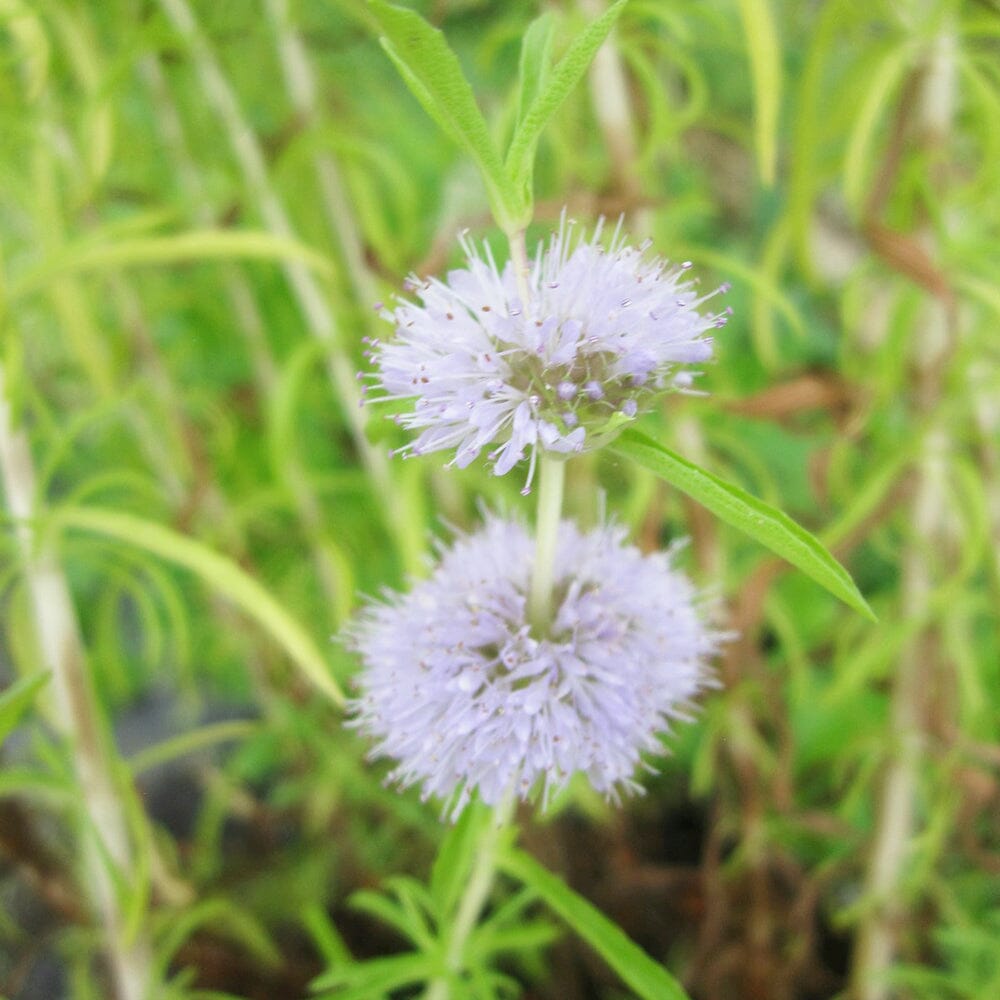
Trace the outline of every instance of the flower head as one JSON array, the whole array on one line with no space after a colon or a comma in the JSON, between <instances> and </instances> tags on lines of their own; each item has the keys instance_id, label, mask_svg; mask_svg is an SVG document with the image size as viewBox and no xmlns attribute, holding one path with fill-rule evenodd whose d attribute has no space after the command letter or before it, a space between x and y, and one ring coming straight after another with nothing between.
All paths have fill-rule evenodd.
<instances>
[{"instance_id":1,"label":"flower head","mask_svg":"<svg viewBox=\"0 0 1000 1000\"><path fill-rule=\"evenodd\" d=\"M436 572L405 595L392 595L368 607L349 632L349 642L363 658L351 723L375 740L373 755L398 761L389 778L450 802L455 816L476 788L484 801L495 806L511 787L522 799L539 790L544 803L577 772L585 773L596 790L615 800L621 791L640 791L633 777L643 753L663 753L658 737L709 681L706 664L723 637L703 623L694 586L672 567L669 553L644 555L624 541L624 529L606 526L584 534L568 521L561 523L557 543L552 621L543 635L527 624L526 607L534 545L523 525L491 516L480 533L461 537L444 553Z\"/></svg>"},{"instance_id":2,"label":"flower head","mask_svg":"<svg viewBox=\"0 0 1000 1000\"><path fill-rule=\"evenodd\" d=\"M466 268L450 272L447 281L410 279L408 286L420 302L403 301L384 314L397 326L394 340L373 343L370 352L384 399L416 399L412 410L395 417L402 426L422 432L402 453L417 454L455 448L453 463L464 468L486 448L496 474L503 475L530 453L529 486L537 447L565 454L594 446L619 423L646 409L659 392L691 385L693 373L678 366L706 362L713 351L708 331L725 324L725 313L700 313L698 307L716 292L699 297L695 283L687 278L690 263L669 267L662 259L647 257L648 243L633 249L617 229L607 249L598 242L600 224L590 240L573 238L573 222L564 222L520 282L510 261L500 271L487 246L481 255L464 236L461 241L468 258Z\"/></svg>"}]
</instances>

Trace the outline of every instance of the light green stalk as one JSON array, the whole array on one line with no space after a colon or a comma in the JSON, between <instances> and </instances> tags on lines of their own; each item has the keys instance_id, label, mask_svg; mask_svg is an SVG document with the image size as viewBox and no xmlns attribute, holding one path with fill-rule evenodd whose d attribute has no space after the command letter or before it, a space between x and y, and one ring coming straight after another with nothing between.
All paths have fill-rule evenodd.
<instances>
[{"instance_id":1,"label":"light green stalk","mask_svg":"<svg viewBox=\"0 0 1000 1000\"><path fill-rule=\"evenodd\" d=\"M502 803L495 810L493 821L485 827L457 914L448 929L444 958L447 975L431 982L424 995L424 1000L449 1000L451 993L449 981L460 974L463 967L465 948L494 884L499 850L512 817L516 802L513 792L509 792Z\"/></svg>"},{"instance_id":2,"label":"light green stalk","mask_svg":"<svg viewBox=\"0 0 1000 1000\"><path fill-rule=\"evenodd\" d=\"M528 276L530 272L530 265L527 254L524 229L520 229L508 235L512 263L518 290L526 315L530 301L530 291L528 281Z\"/></svg>"},{"instance_id":3,"label":"light green stalk","mask_svg":"<svg viewBox=\"0 0 1000 1000\"><path fill-rule=\"evenodd\" d=\"M528 603L528 620L539 634L546 634L551 624L555 553L562 510L565 476L565 459L552 457L539 447L538 472L539 479L534 558ZM524 228L508 233L511 259L523 308L526 315L530 312L531 299L528 279L530 268L525 241Z\"/></svg>"},{"instance_id":4,"label":"light green stalk","mask_svg":"<svg viewBox=\"0 0 1000 1000\"><path fill-rule=\"evenodd\" d=\"M565 476L565 459L550 456L539 447L538 472L539 480L534 559L528 603L528 620L539 634L546 634L551 624L555 553L562 510ZM525 243L525 229L520 229L508 234L512 262L524 312L530 313L529 263Z\"/></svg>"},{"instance_id":5,"label":"light green stalk","mask_svg":"<svg viewBox=\"0 0 1000 1000\"><path fill-rule=\"evenodd\" d=\"M555 554L562 509L566 461L560 457L551 457L542 452L539 461L539 481L534 558L528 606L528 618L538 635L547 633L551 625L553 610L553 593Z\"/></svg>"},{"instance_id":6,"label":"light green stalk","mask_svg":"<svg viewBox=\"0 0 1000 1000\"><path fill-rule=\"evenodd\" d=\"M114 769L89 676L83 644L66 577L49 540L39 535L34 526L38 511L35 467L25 431L15 425L4 368L0 363L0 473L7 510L13 522L27 582L40 656L51 677L51 713L53 722L69 745L80 797L81 861L92 903L103 926L103 941L113 976L117 1000L144 1000L150 981L150 947L139 931L129 936L113 870L126 886L134 869L127 823L114 777ZM6 323L0 300L0 324Z\"/></svg>"},{"instance_id":7,"label":"light green stalk","mask_svg":"<svg viewBox=\"0 0 1000 1000\"><path fill-rule=\"evenodd\" d=\"M887 975L896 958L899 930L906 916L907 902L902 885L916 830L919 782L925 739L922 709L928 687L932 688L936 657L933 638L924 630L907 643L894 674L890 714L892 750L878 802L876 828L865 881L870 905L859 928L851 972L856 1000L886 1000L895 993ZM933 593L935 553L948 547L947 457L952 446L945 428L940 424L929 431L923 445L912 512L915 540L902 555L902 620L920 618ZM949 22L933 43L928 55L917 112L925 145L945 148L956 108L957 44L954 25ZM953 334L948 304L939 298L928 301L913 339L914 400L925 418L939 403Z\"/></svg>"}]
</instances>

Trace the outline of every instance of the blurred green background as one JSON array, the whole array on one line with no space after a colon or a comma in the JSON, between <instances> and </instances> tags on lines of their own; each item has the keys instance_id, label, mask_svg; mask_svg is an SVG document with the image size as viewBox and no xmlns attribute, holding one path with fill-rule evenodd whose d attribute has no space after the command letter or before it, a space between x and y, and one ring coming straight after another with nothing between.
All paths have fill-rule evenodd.
<instances>
[{"instance_id":1,"label":"blurred green background","mask_svg":"<svg viewBox=\"0 0 1000 1000\"><path fill-rule=\"evenodd\" d=\"M162 996L299 997L329 964L398 951L394 932L349 904L351 892L402 872L424 877L444 830L435 806L385 787L336 703L357 665L334 637L363 598L425 573L433 539L478 522L478 503L526 512L520 477L443 469L441 457L388 462L399 430L359 402L362 337L389 334L371 306L399 294L406 274L439 273L458 262L455 235L466 227L507 256L474 169L425 116L384 56L362 1L0 0L0 449L6 505L0 544L0 685L65 667L70 674L0 703L0 995L16 1000L110 996L100 956L110 934L163 974ZM577 789L547 818L523 812L524 844L606 912L700 998L979 998L1000 997L1000 452L1000 9L994 1L631 0L609 44L541 139L529 250L568 212L583 223L624 215L630 233L672 260L691 259L707 288L729 280L734 313L695 397L673 396L648 425L665 443L786 511L821 537L849 567L881 621L874 626L650 477L601 454L571 464L566 510L586 524L605 506L647 550L687 535L686 568L718 597L724 626L737 631L697 721L677 729L646 797L617 811ZM557 12L560 49L604 4L436 0L409 4L446 32L498 138L511 133L520 38L542 9ZM595 958L569 940L511 961L527 997L566 999L627 996ZM124 845L103 904L91 822ZM73 675L96 696L73 698Z\"/></svg>"}]
</instances>

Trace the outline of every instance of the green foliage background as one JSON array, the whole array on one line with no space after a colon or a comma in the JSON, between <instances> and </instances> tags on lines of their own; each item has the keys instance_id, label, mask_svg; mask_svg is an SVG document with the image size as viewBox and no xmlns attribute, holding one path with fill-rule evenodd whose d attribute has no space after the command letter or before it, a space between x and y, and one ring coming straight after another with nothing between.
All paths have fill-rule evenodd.
<instances>
[{"instance_id":1,"label":"green foliage background","mask_svg":"<svg viewBox=\"0 0 1000 1000\"><path fill-rule=\"evenodd\" d=\"M454 235L466 226L507 256L473 165L431 122L397 76L362 0L209 4L0 0L0 362L13 433L26 432L37 478L27 551L8 516L0 540L0 678L31 678L46 666L31 598L32 552L48 551L68 581L101 714L121 738L113 760L135 850L135 871L116 885L129 928L149 937L166 996L298 996L321 973L401 947L361 912L385 917L380 904L350 894L402 871L424 879L445 830L433 806L383 787L359 740L341 727L341 696L356 665L333 637L362 598L425 572L432 539L477 522L479 501L520 510L519 477L443 469L439 457L388 463L398 431L356 403L363 336L386 335L371 305L398 293L406 274L440 272L458 261ZM667 839L649 865L671 868L670 816L698 814L699 848L683 861L696 887L695 915L668 942L635 934L698 997L876 997L886 983L906 997L991 999L1000 994L1000 560L1000 341L1000 13L992 0L938 1L630 0L606 52L627 83L623 112L599 75L575 89L540 139L529 250L568 211L582 223L619 215L669 259L693 259L706 286L729 280L734 314L696 397L673 397L646 426L673 449L774 504L816 533L849 567L880 621L874 625L618 456L599 455L570 466L568 512L592 523L601 501L650 549L688 535L687 568L717 593L734 640L698 719L678 730L646 800L618 813L578 789L525 835L566 845L565 826L579 822L641 866L645 848L629 834L655 825ZM47 691L28 679L0 703L0 734L11 728L0 773L0 992L16 998L39 960L58 955L70 996L102 996L97 925L75 898L81 791ZM542 8L555 13L558 52L604 7L594 4L441 0L409 4L446 32L498 142L512 135L521 37ZM550 926L527 916L503 969L535 997L622 996L608 976L585 965L570 993ZM150 778L174 767L197 776L193 819L182 832L154 812ZM43 900L45 933L34 935L17 914L24 892ZM157 718L132 745L121 735L144 705ZM880 966L866 950L879 934L892 939L892 961Z\"/></svg>"}]
</instances>

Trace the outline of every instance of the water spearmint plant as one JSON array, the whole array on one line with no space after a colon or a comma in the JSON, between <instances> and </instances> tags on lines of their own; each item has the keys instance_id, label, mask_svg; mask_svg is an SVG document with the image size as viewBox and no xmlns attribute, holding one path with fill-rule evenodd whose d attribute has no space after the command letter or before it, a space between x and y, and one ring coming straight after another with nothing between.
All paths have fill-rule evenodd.
<instances>
[{"instance_id":1,"label":"water spearmint plant","mask_svg":"<svg viewBox=\"0 0 1000 1000\"><path fill-rule=\"evenodd\" d=\"M520 519L488 515L481 531L457 538L427 579L367 607L345 635L362 660L350 724L374 741L373 755L395 761L388 779L439 800L452 821L492 808L494 818L460 825L446 840L429 892L408 883L394 887L398 905L383 899L371 906L410 936L426 960L407 968L408 980L426 978L428 1000L519 992L482 963L498 917L478 925L498 868L525 883L593 945L638 993L659 1000L684 997L679 985L588 904L512 845L508 826L515 801L538 799L543 807L579 772L610 800L642 788L635 779L644 757L662 752L661 735L709 681L708 663L724 637L704 620L696 590L664 554L642 555L616 526L585 530L562 518L565 467L576 453L611 443L760 539L858 607L865 606L849 578L818 542L781 514L675 455L629 426L667 390L690 388L696 369L713 355L711 331L725 324L728 311L712 311L689 276L690 263L671 266L628 244L619 227L606 245L578 234L565 215L558 232L529 259L524 234L532 213L531 180L534 149L541 129L583 72L625 4L613 4L550 69L540 21L525 35L519 118L505 158L496 148L456 59L441 36L410 10L372 3L385 46L419 101L480 167L496 221L509 239L510 258L504 265L463 235L466 264L443 279L409 279L406 297L378 310L394 327L393 336L368 341L375 400L391 400L398 409L393 419L417 436L397 450L408 456L448 451L450 464L466 467L484 453L497 476L528 460L524 495L539 480L533 536ZM358 969L324 977L323 986L364 984Z\"/></svg>"},{"instance_id":2,"label":"water spearmint plant","mask_svg":"<svg viewBox=\"0 0 1000 1000\"><path fill-rule=\"evenodd\" d=\"M996 261L1000 259L1000 73L997 1L672 3L658 0L356 0L212 4L181 0L0 0L0 557L0 996L7 998L417 1000L686 1000L665 961L699 999L996 1000L1000 995L1000 639L998 635L1000 496ZM812 522L858 569L886 618L878 628L849 615L777 554L861 612L867 608L846 572L786 515L720 478L724 468Z\"/></svg>"}]
</instances>

